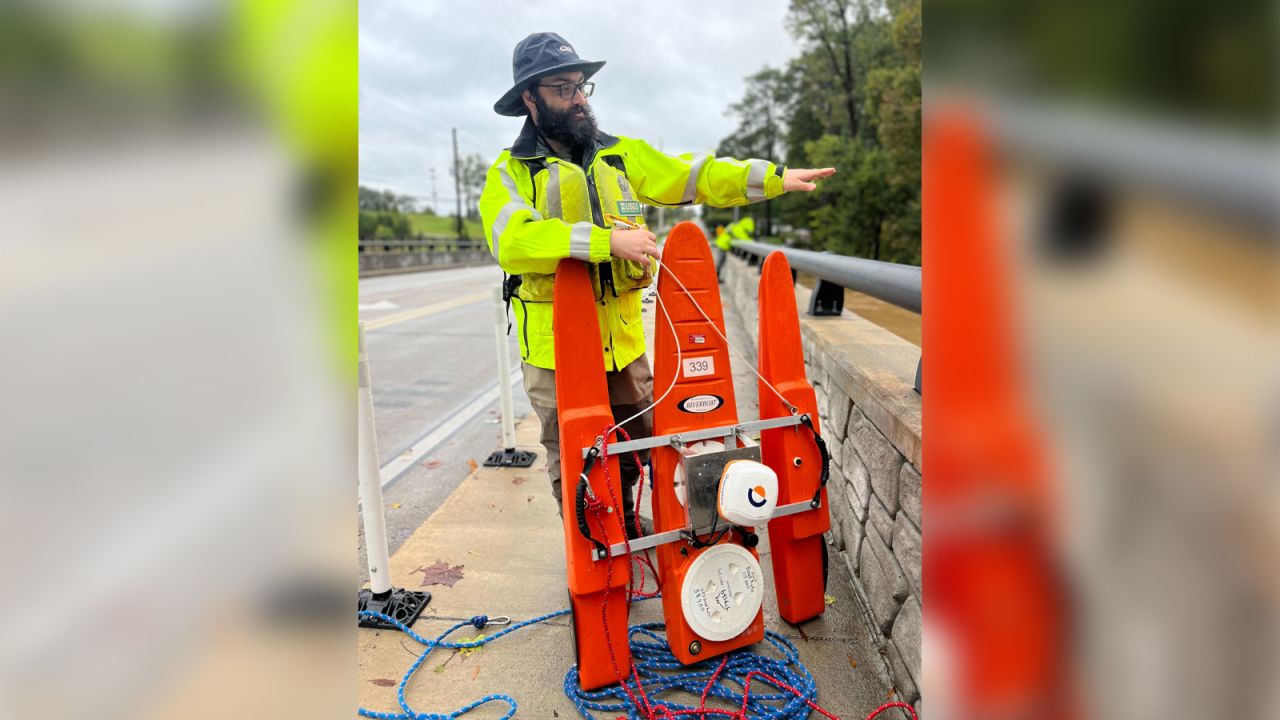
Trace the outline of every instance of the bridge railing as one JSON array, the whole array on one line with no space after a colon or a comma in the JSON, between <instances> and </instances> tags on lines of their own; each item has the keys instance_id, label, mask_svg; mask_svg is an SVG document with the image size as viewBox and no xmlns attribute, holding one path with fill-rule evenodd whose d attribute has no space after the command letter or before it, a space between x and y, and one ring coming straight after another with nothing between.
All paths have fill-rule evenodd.
<instances>
[{"instance_id":1,"label":"bridge railing","mask_svg":"<svg viewBox=\"0 0 1280 720\"><path fill-rule=\"evenodd\" d=\"M487 250L486 240L479 238L459 238L455 236L434 236L424 235L410 238L393 238L362 240L358 241L358 252L362 254L371 253L427 253L478 250Z\"/></svg>"},{"instance_id":2,"label":"bridge railing","mask_svg":"<svg viewBox=\"0 0 1280 720\"><path fill-rule=\"evenodd\" d=\"M752 241L735 241L732 248L753 265L760 264L771 252L780 251L784 253L792 269L810 274L820 280L811 299L809 315L839 315L843 309L843 289L847 288L879 299L915 313L921 314L921 267L812 251Z\"/></svg>"},{"instance_id":3,"label":"bridge railing","mask_svg":"<svg viewBox=\"0 0 1280 720\"><path fill-rule=\"evenodd\" d=\"M798 271L815 276L819 281L811 295L808 313L815 316L840 315L843 310L845 288L865 294L918 314L922 313L922 276L920 267L812 251L752 241L734 241L732 249L752 265L762 265L764 259L773 252L783 252L794 273ZM921 393L921 365L917 363L915 390Z\"/></svg>"}]
</instances>

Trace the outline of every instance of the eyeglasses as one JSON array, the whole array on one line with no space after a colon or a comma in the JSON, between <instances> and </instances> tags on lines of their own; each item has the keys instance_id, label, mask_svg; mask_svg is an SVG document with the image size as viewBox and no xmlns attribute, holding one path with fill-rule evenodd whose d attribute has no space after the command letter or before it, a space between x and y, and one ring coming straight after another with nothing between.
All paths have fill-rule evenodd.
<instances>
[{"instance_id":1,"label":"eyeglasses","mask_svg":"<svg viewBox=\"0 0 1280 720\"><path fill-rule=\"evenodd\" d=\"M575 84L571 83L544 85L538 85L537 87L547 88L556 90L560 98L567 100L572 99L577 92L581 91L584 97L591 97L594 90L594 83L589 81Z\"/></svg>"}]
</instances>

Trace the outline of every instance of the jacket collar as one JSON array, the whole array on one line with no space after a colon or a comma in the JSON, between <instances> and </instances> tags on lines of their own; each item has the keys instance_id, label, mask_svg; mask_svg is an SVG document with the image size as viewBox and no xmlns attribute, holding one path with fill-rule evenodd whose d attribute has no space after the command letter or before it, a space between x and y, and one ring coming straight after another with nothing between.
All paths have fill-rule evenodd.
<instances>
[{"instance_id":1,"label":"jacket collar","mask_svg":"<svg viewBox=\"0 0 1280 720\"><path fill-rule=\"evenodd\" d=\"M511 156L520 159L532 159L543 158L556 155L534 124L531 117L526 117L523 127L510 149ZM598 131L595 139L596 151L613 146L619 142L619 138L603 132Z\"/></svg>"}]
</instances>

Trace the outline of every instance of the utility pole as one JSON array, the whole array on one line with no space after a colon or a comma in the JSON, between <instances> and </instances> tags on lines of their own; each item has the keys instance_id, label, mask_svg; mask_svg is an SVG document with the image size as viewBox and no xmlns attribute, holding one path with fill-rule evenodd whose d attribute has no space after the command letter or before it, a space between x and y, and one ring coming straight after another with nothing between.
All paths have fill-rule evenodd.
<instances>
[{"instance_id":1,"label":"utility pole","mask_svg":"<svg viewBox=\"0 0 1280 720\"><path fill-rule=\"evenodd\" d=\"M452 130L453 153L454 159L455 193L456 207L456 231L459 239L465 238L462 214L462 202L460 186L460 165L458 149L457 129L455 126Z\"/></svg>"}]
</instances>

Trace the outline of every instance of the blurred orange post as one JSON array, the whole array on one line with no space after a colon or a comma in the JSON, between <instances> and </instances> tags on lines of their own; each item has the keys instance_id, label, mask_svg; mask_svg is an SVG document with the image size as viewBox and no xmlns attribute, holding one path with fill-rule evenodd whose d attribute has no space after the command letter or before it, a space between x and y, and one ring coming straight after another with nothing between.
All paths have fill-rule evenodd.
<instances>
[{"instance_id":1,"label":"blurred orange post","mask_svg":"<svg viewBox=\"0 0 1280 720\"><path fill-rule=\"evenodd\" d=\"M928 590L925 608L925 692L947 717L1066 718L1077 715L1069 691L1069 612L1054 552L1051 529L1054 495L1041 435L1035 427L1018 355L1020 349L1011 302L1010 261L998 220L993 152L980 116L961 106L930 109L925 119L923 160L924 296L929 310L922 315L929 390L923 397L928 439L924 446L924 583Z\"/></svg>"}]
</instances>

